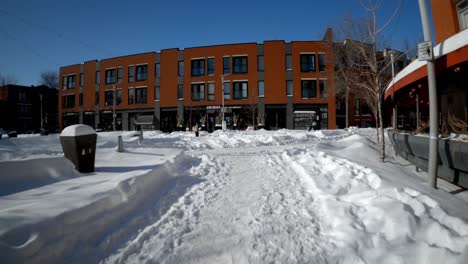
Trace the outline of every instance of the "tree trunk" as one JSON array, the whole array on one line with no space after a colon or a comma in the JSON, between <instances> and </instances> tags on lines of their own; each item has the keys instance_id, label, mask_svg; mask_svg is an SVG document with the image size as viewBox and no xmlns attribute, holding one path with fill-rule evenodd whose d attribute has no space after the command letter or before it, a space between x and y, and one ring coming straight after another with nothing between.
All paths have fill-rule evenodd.
<instances>
[{"instance_id":1,"label":"tree trunk","mask_svg":"<svg viewBox=\"0 0 468 264\"><path fill-rule=\"evenodd\" d=\"M345 100L345 127L348 128L349 128L349 102L348 104L349 96L349 87L346 87Z\"/></svg>"},{"instance_id":2,"label":"tree trunk","mask_svg":"<svg viewBox=\"0 0 468 264\"><path fill-rule=\"evenodd\" d=\"M378 104L378 111L380 131L380 153L380 158L382 162L384 161L385 157L385 146L384 129L382 115L382 104L381 97L379 97Z\"/></svg>"}]
</instances>

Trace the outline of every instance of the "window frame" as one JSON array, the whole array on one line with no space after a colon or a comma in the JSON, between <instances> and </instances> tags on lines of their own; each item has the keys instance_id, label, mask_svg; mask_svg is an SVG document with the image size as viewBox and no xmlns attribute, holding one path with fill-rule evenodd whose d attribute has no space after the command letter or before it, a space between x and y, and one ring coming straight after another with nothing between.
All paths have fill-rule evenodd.
<instances>
[{"instance_id":1,"label":"window frame","mask_svg":"<svg viewBox=\"0 0 468 264\"><path fill-rule=\"evenodd\" d=\"M263 80L259 80L258 83L257 88L258 86L258 97L264 97L265 95L264 96L265 91L264 82ZM261 84L263 85L260 85Z\"/></svg>"},{"instance_id":2,"label":"window frame","mask_svg":"<svg viewBox=\"0 0 468 264\"><path fill-rule=\"evenodd\" d=\"M155 86L154 99L156 101L160 101L160 86L158 85Z\"/></svg>"},{"instance_id":3,"label":"window frame","mask_svg":"<svg viewBox=\"0 0 468 264\"><path fill-rule=\"evenodd\" d=\"M209 82L207 85L207 100L210 101L215 101L215 83L213 82Z\"/></svg>"},{"instance_id":4,"label":"window frame","mask_svg":"<svg viewBox=\"0 0 468 264\"><path fill-rule=\"evenodd\" d=\"M148 78L148 64L139 64L141 65L136 65L135 69L136 71L136 76L135 80L138 82L139 81L146 81ZM139 72L139 69L142 69L141 72Z\"/></svg>"},{"instance_id":5,"label":"window frame","mask_svg":"<svg viewBox=\"0 0 468 264\"><path fill-rule=\"evenodd\" d=\"M100 70L99 70L95 72L95 84L100 84L100 72L101 74Z\"/></svg>"},{"instance_id":6,"label":"window frame","mask_svg":"<svg viewBox=\"0 0 468 264\"><path fill-rule=\"evenodd\" d=\"M324 53L318 53L317 56L317 61L318 67L317 67L319 72L326 72L326 54ZM323 62L322 60L323 58Z\"/></svg>"},{"instance_id":7,"label":"window frame","mask_svg":"<svg viewBox=\"0 0 468 264\"><path fill-rule=\"evenodd\" d=\"M285 56L285 65L286 71L292 71L293 66L292 59L292 55L288 54L286 55Z\"/></svg>"},{"instance_id":8,"label":"window frame","mask_svg":"<svg viewBox=\"0 0 468 264\"><path fill-rule=\"evenodd\" d=\"M248 98L248 81L233 81L233 100L247 100ZM244 90L245 87L245 91ZM245 86L244 85L245 83Z\"/></svg>"},{"instance_id":9,"label":"window frame","mask_svg":"<svg viewBox=\"0 0 468 264\"><path fill-rule=\"evenodd\" d=\"M135 90L135 104L142 105L147 104L147 87L136 87ZM139 98L139 94L138 91L142 91L141 93L141 97L143 98Z\"/></svg>"},{"instance_id":10,"label":"window frame","mask_svg":"<svg viewBox=\"0 0 468 264\"><path fill-rule=\"evenodd\" d=\"M224 57L223 58L223 74L230 74L231 72L231 58L232 57L226 56Z\"/></svg>"},{"instance_id":11,"label":"window frame","mask_svg":"<svg viewBox=\"0 0 468 264\"><path fill-rule=\"evenodd\" d=\"M313 99L317 98L317 79L301 79L301 98L304 99ZM312 93L308 97L305 89L308 88L303 85L306 83L307 83L309 82L311 83L310 88L311 90L307 93ZM313 84L315 85L312 85Z\"/></svg>"},{"instance_id":12,"label":"window frame","mask_svg":"<svg viewBox=\"0 0 468 264\"><path fill-rule=\"evenodd\" d=\"M287 80L286 83L286 96L291 97L293 97L294 92L293 91L294 89L293 80ZM289 85L290 83L290 87ZM289 92L290 90L290 94Z\"/></svg>"},{"instance_id":13,"label":"window frame","mask_svg":"<svg viewBox=\"0 0 468 264\"><path fill-rule=\"evenodd\" d=\"M158 79L160 78L160 63L156 63L155 66L155 78Z\"/></svg>"},{"instance_id":14,"label":"window frame","mask_svg":"<svg viewBox=\"0 0 468 264\"><path fill-rule=\"evenodd\" d=\"M264 56L262 55L258 55L257 58L257 71L260 72L264 72L265 68L264 70Z\"/></svg>"},{"instance_id":15,"label":"window frame","mask_svg":"<svg viewBox=\"0 0 468 264\"><path fill-rule=\"evenodd\" d=\"M319 94L320 98L328 98L328 92L327 79L320 79L318 80L319 90ZM322 85L323 83L323 87Z\"/></svg>"},{"instance_id":16,"label":"window frame","mask_svg":"<svg viewBox=\"0 0 468 264\"><path fill-rule=\"evenodd\" d=\"M182 60L183 61L178 61L178 77L183 77L184 75L184 61Z\"/></svg>"},{"instance_id":17,"label":"window frame","mask_svg":"<svg viewBox=\"0 0 468 264\"><path fill-rule=\"evenodd\" d=\"M191 59L191 76L197 77L198 76L205 76L206 60L205 58L200 58L202 59Z\"/></svg>"},{"instance_id":18,"label":"window frame","mask_svg":"<svg viewBox=\"0 0 468 264\"><path fill-rule=\"evenodd\" d=\"M247 74L248 72L248 56L233 56L232 59L232 74Z\"/></svg>"},{"instance_id":19,"label":"window frame","mask_svg":"<svg viewBox=\"0 0 468 264\"><path fill-rule=\"evenodd\" d=\"M231 88L231 82L229 81L225 81L223 84L223 94L225 102L227 100L231 100L231 93L232 95ZM227 94L226 92L227 90Z\"/></svg>"},{"instance_id":20,"label":"window frame","mask_svg":"<svg viewBox=\"0 0 468 264\"><path fill-rule=\"evenodd\" d=\"M120 84L121 83L123 82L123 69L122 67L118 67L116 71L117 76L116 79L116 83Z\"/></svg>"},{"instance_id":21,"label":"window frame","mask_svg":"<svg viewBox=\"0 0 468 264\"><path fill-rule=\"evenodd\" d=\"M303 54L300 54L301 72L316 72L316 54L314 53L307 53Z\"/></svg>"},{"instance_id":22,"label":"window frame","mask_svg":"<svg viewBox=\"0 0 468 264\"><path fill-rule=\"evenodd\" d=\"M104 97L105 106L113 106L114 102L114 90L105 90Z\"/></svg>"},{"instance_id":23,"label":"window frame","mask_svg":"<svg viewBox=\"0 0 468 264\"><path fill-rule=\"evenodd\" d=\"M128 78L127 78L129 83L135 82L135 67L134 65L130 65L129 67L128 65Z\"/></svg>"},{"instance_id":24,"label":"window frame","mask_svg":"<svg viewBox=\"0 0 468 264\"><path fill-rule=\"evenodd\" d=\"M105 72L105 84L115 84L116 82L116 69L114 68L112 69L106 69Z\"/></svg>"},{"instance_id":25,"label":"window frame","mask_svg":"<svg viewBox=\"0 0 468 264\"><path fill-rule=\"evenodd\" d=\"M192 83L191 86L191 101L197 101L195 102L205 101L205 94L206 92L205 87L205 83ZM198 98L194 97L194 95L198 95Z\"/></svg>"},{"instance_id":26,"label":"window frame","mask_svg":"<svg viewBox=\"0 0 468 264\"><path fill-rule=\"evenodd\" d=\"M215 58L213 57L211 57L207 59L207 75L210 76L214 76L215 72ZM210 67L210 62L212 62L212 67Z\"/></svg>"},{"instance_id":27,"label":"window frame","mask_svg":"<svg viewBox=\"0 0 468 264\"><path fill-rule=\"evenodd\" d=\"M132 105L135 104L135 91L133 87L129 87L128 89L128 93L127 100L128 105Z\"/></svg>"}]
</instances>

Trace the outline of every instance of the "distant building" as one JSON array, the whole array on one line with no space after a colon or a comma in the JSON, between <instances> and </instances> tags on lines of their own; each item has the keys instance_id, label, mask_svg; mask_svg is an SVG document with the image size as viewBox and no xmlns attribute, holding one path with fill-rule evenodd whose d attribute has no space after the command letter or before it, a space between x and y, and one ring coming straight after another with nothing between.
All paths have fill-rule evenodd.
<instances>
[{"instance_id":1,"label":"distant building","mask_svg":"<svg viewBox=\"0 0 468 264\"><path fill-rule=\"evenodd\" d=\"M292 129L300 127L294 121L294 111L314 111L319 114L322 128L336 128L332 33L330 28L322 41L267 41L260 43L231 44L177 49L168 49L160 51L85 62L81 64L60 67L59 108L59 125L61 129L71 124L84 123L101 130L119 130L156 129L164 131L184 130L197 124L203 129L210 131L221 128L223 101L225 105L225 117L228 129L243 129L249 126L262 127L268 129L288 128Z\"/></svg>"},{"instance_id":2,"label":"distant building","mask_svg":"<svg viewBox=\"0 0 468 264\"><path fill-rule=\"evenodd\" d=\"M57 89L50 88L46 86L31 86L7 85L0 88L0 128L7 130L15 130L19 133L27 133L40 132L41 126L41 111L42 113L42 127L48 131L53 132L57 130L58 126L58 93Z\"/></svg>"}]
</instances>

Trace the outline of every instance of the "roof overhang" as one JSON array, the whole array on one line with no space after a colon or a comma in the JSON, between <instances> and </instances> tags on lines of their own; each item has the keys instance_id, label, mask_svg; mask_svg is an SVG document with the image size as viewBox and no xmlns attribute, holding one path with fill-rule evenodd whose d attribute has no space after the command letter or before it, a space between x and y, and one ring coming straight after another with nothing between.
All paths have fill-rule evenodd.
<instances>
[{"instance_id":1,"label":"roof overhang","mask_svg":"<svg viewBox=\"0 0 468 264\"><path fill-rule=\"evenodd\" d=\"M463 62L468 61L468 30L465 30L449 38L436 46L433 51L437 70L441 70L446 69ZM427 77L427 62L423 61L415 60L397 74L387 87L385 93L385 99L392 94L408 85L426 77Z\"/></svg>"}]
</instances>

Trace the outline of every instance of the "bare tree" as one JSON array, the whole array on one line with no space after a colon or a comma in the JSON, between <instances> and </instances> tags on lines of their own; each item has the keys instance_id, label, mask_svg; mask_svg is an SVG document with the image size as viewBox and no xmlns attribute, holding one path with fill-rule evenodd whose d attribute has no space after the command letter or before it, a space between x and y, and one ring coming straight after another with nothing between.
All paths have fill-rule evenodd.
<instances>
[{"instance_id":1,"label":"bare tree","mask_svg":"<svg viewBox=\"0 0 468 264\"><path fill-rule=\"evenodd\" d=\"M11 84L17 84L17 82L16 78L15 78L11 75L2 75L0 72L0 86L5 86Z\"/></svg>"},{"instance_id":2,"label":"bare tree","mask_svg":"<svg viewBox=\"0 0 468 264\"><path fill-rule=\"evenodd\" d=\"M43 85L50 87L48 88L53 88L57 89L58 87L58 77L59 79L57 72L53 71L45 71L40 74L40 84Z\"/></svg>"},{"instance_id":3,"label":"bare tree","mask_svg":"<svg viewBox=\"0 0 468 264\"><path fill-rule=\"evenodd\" d=\"M378 125L377 139L380 145L380 158L383 162L385 158L385 146L382 108L383 106L383 97L387 86L391 80L391 61L381 51L385 45L385 40L384 31L391 23L398 11L401 4L401 0L397 4L390 16L384 22L381 27L377 22L383 20L378 16L384 0L360 0L360 3L366 13L366 17L357 19L349 18L345 19L340 29L346 38L339 50L341 53L338 59L340 62L337 66L337 74L341 75L347 93L351 91L358 96L363 99L370 109Z\"/></svg>"}]
</instances>

